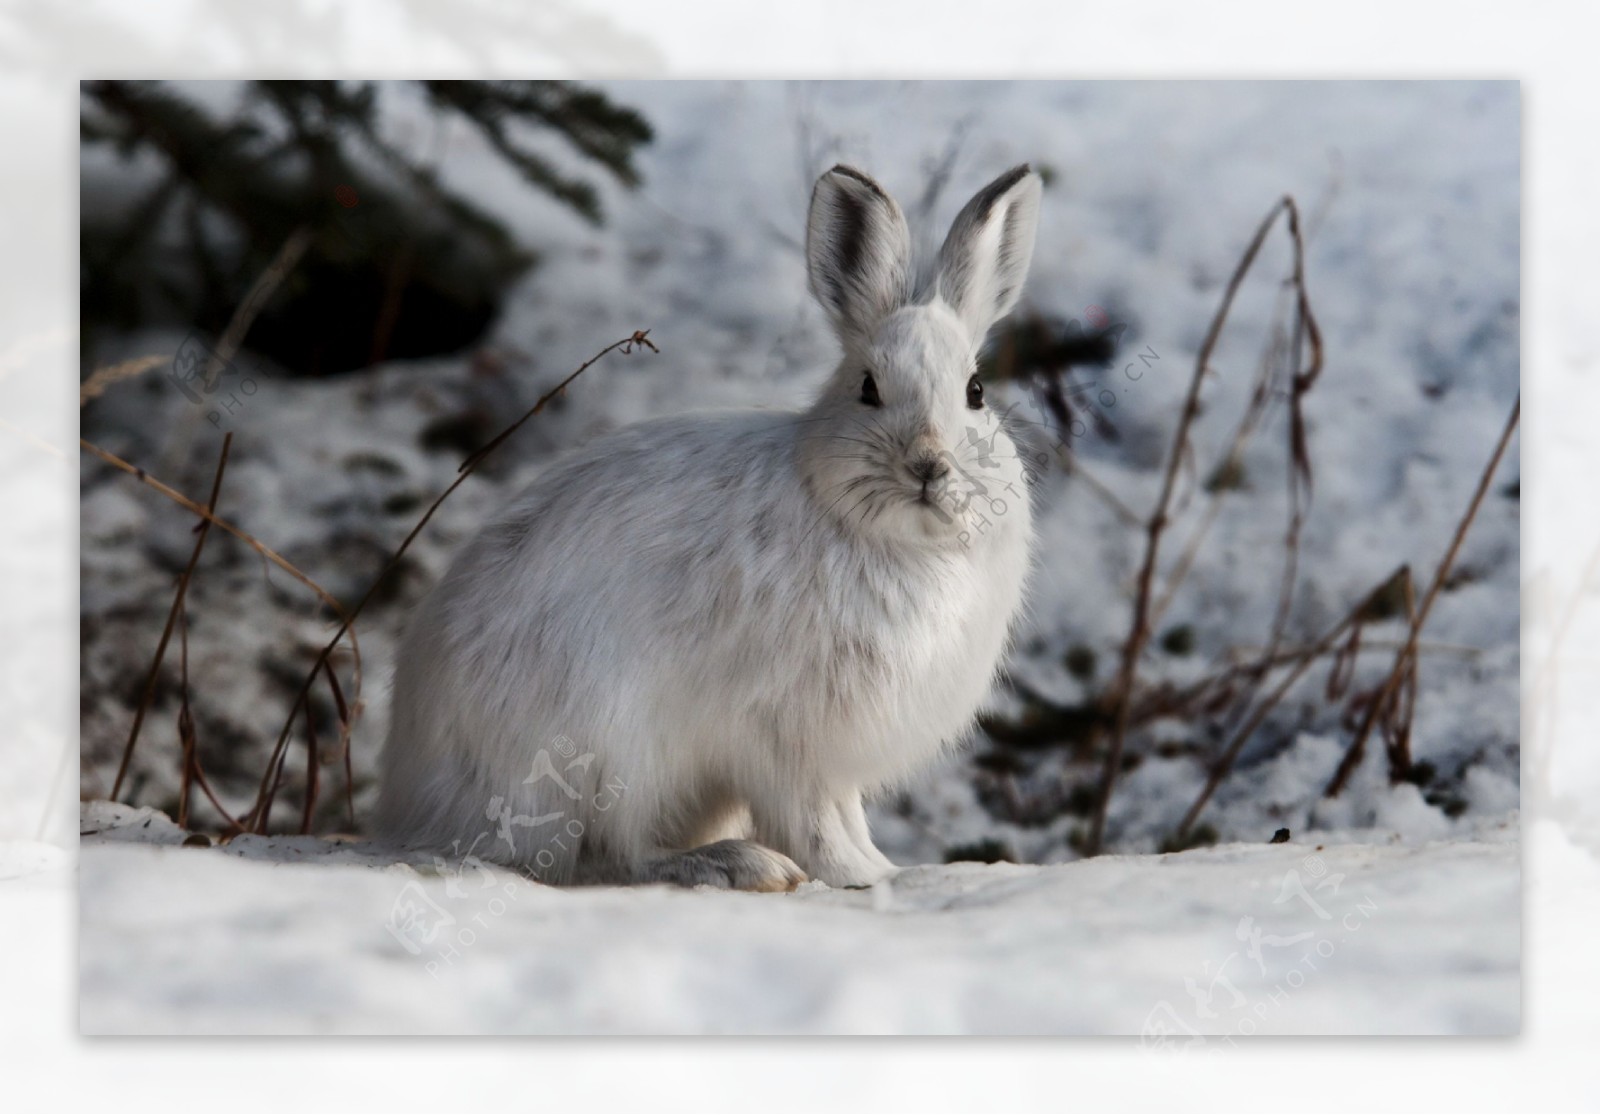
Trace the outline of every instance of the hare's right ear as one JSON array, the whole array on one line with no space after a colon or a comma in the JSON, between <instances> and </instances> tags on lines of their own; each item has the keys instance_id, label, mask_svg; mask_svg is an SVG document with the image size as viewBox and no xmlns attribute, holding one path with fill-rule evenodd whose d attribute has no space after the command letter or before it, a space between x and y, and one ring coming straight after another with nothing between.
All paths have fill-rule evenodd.
<instances>
[{"instance_id":1,"label":"hare's right ear","mask_svg":"<svg viewBox=\"0 0 1600 1115\"><path fill-rule=\"evenodd\" d=\"M806 252L810 290L822 305L847 348L863 347L882 318L905 303L910 295L910 238L904 215L891 197L869 176L840 164L820 177L813 190L807 225Z\"/></svg>"}]
</instances>

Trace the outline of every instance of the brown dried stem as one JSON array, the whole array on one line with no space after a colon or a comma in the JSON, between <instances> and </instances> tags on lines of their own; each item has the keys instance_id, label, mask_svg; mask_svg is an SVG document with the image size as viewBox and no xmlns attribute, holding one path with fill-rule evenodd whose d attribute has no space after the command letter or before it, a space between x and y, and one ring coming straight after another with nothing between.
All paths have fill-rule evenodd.
<instances>
[{"instance_id":1,"label":"brown dried stem","mask_svg":"<svg viewBox=\"0 0 1600 1115\"><path fill-rule=\"evenodd\" d=\"M1272 399L1273 371L1282 355L1283 339L1280 330L1274 329L1260 362L1250 399L1228 444L1212 474L1219 481L1214 487L1208 482L1208 501L1199 523L1190 534L1165 581L1161 596L1153 608L1150 621L1152 627L1156 627L1181 588L1202 548L1206 537L1220 514L1229 486L1221 482L1222 470L1231 465L1238 467L1245 447L1254 434Z\"/></svg>"},{"instance_id":2,"label":"brown dried stem","mask_svg":"<svg viewBox=\"0 0 1600 1115\"><path fill-rule=\"evenodd\" d=\"M96 369L80 387L80 408L99 396L112 385L123 380L134 378L166 363L173 358L169 355L162 354L140 357Z\"/></svg>"},{"instance_id":3,"label":"brown dried stem","mask_svg":"<svg viewBox=\"0 0 1600 1115\"><path fill-rule=\"evenodd\" d=\"M180 577L134 718L114 782L110 797L114 801L118 798L135 750L143 723L154 696L162 663L174 628L183 609L187 590L208 536L231 446L231 433L225 437L215 472L213 487L205 515L198 525L197 538L188 563ZM187 693L185 688L184 711L187 712ZM188 761L185 754L185 771Z\"/></svg>"},{"instance_id":4,"label":"brown dried stem","mask_svg":"<svg viewBox=\"0 0 1600 1115\"><path fill-rule=\"evenodd\" d=\"M1359 649L1359 631L1370 616L1373 605L1386 591L1396 576L1407 575L1403 566L1396 574L1386 578L1337 624L1310 645L1299 649L1293 660L1293 667L1276 688L1258 704L1252 713L1236 730L1213 764L1204 786L1175 831L1173 843L1180 847L1214 792L1229 772L1244 744L1293 686L1318 659L1331 652L1338 641L1348 633L1354 633L1348 655L1341 652L1341 660L1335 662L1333 674L1338 677L1346 663L1353 665L1354 651Z\"/></svg>"},{"instance_id":5,"label":"brown dried stem","mask_svg":"<svg viewBox=\"0 0 1600 1115\"><path fill-rule=\"evenodd\" d=\"M1410 761L1408 745L1410 712L1410 701L1397 702L1402 686L1408 684L1414 693L1417 644L1434 602L1450 572L1468 531L1474 520L1517 426L1520 415L1520 394L1513 407L1494 451L1482 474L1472 499L1458 524L1450 545L1440 563L1420 605L1410 617L1409 631L1381 688L1367 707L1355 738L1324 792L1325 796L1338 796L1363 758L1367 740L1379 718L1401 716L1389 753L1391 782L1400 782L1409 772Z\"/></svg>"},{"instance_id":6,"label":"brown dried stem","mask_svg":"<svg viewBox=\"0 0 1600 1115\"><path fill-rule=\"evenodd\" d=\"M310 228L300 227L290 233L269 265L257 278L231 317L212 354L204 373L204 383L207 389L213 387L218 374L234 355L254 321L278 286L298 262L312 243L313 237Z\"/></svg>"},{"instance_id":7,"label":"brown dried stem","mask_svg":"<svg viewBox=\"0 0 1600 1115\"><path fill-rule=\"evenodd\" d=\"M176 822L180 828L188 829L189 805L197 760L196 732L189 697L190 692L188 670L188 626L187 609L185 605L179 611L180 655L180 706L178 718L178 729L180 745L180 790Z\"/></svg>"},{"instance_id":8,"label":"brown dried stem","mask_svg":"<svg viewBox=\"0 0 1600 1115\"><path fill-rule=\"evenodd\" d=\"M266 560L277 566L316 594L320 600L339 616L343 617L343 609L338 600L291 563L252 535L150 475L143 469L89 441L80 437L81 448L152 488L173 502L245 543ZM352 644L359 674L359 651L352 631Z\"/></svg>"},{"instance_id":9,"label":"brown dried stem","mask_svg":"<svg viewBox=\"0 0 1600 1115\"><path fill-rule=\"evenodd\" d=\"M1291 447L1295 468L1310 469L1305 459L1305 437L1297 401L1314 382L1321 369L1321 343L1303 286L1302 249L1298 210L1292 197L1286 196L1276 203L1261 223L1232 274L1197 356L1195 368L1171 447L1160 495L1147 525L1145 555L1138 576L1131 630L1124 644L1119 673L1112 694L1115 716L1084 852L1088 857L1099 853L1103 844L1106 817L1125 746L1139 658L1150 636L1151 598L1161 542L1182 463L1190 456L1189 434L1199 411L1199 393L1213 353L1237 293L1279 215L1287 212L1294 242L1298 321L1304 323L1304 332L1296 334L1311 341L1313 362L1304 372L1297 371L1294 378ZM1292 512L1291 533L1297 532L1297 509Z\"/></svg>"}]
</instances>

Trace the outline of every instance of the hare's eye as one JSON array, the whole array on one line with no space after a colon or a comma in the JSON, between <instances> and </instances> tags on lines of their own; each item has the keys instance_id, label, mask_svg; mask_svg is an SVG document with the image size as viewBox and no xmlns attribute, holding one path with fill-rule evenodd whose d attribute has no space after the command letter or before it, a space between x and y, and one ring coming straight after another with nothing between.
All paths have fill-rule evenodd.
<instances>
[{"instance_id":1,"label":"hare's eye","mask_svg":"<svg viewBox=\"0 0 1600 1115\"><path fill-rule=\"evenodd\" d=\"M967 388L967 406L973 410L982 409L984 400L984 391L982 383L977 375L973 375L970 379Z\"/></svg>"},{"instance_id":2,"label":"hare's eye","mask_svg":"<svg viewBox=\"0 0 1600 1115\"><path fill-rule=\"evenodd\" d=\"M860 400L865 405L873 407L881 407L882 401L875 380L870 372L864 372Z\"/></svg>"}]
</instances>

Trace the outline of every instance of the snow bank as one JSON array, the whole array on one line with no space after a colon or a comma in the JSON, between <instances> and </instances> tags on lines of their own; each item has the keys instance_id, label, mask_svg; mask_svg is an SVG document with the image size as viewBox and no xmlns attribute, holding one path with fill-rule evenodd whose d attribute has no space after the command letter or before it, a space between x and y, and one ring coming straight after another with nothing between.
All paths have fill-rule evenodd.
<instances>
[{"instance_id":1,"label":"snow bank","mask_svg":"<svg viewBox=\"0 0 1600 1115\"><path fill-rule=\"evenodd\" d=\"M964 864L912 868L868 891L836 891L814 882L787 896L663 888L544 888L502 868L396 861L384 848L298 838L241 838L222 848L183 847L178 829L150 811L87 807L81 856L80 1029L91 1034L345 1033L770 1034L1129 1034L1195 1049L1247 1034L1509 1034L1519 1029L1520 868L1513 828L1488 828L1475 840L1419 846L1342 844L1230 845L1167 856L1110 856L1056 867Z\"/></svg>"}]
</instances>

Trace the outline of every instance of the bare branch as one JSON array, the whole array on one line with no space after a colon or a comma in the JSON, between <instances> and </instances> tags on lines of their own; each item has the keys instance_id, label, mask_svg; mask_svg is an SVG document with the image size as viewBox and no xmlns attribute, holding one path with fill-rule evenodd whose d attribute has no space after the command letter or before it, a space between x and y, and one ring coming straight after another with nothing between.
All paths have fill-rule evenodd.
<instances>
[{"instance_id":1,"label":"bare branch","mask_svg":"<svg viewBox=\"0 0 1600 1115\"><path fill-rule=\"evenodd\" d=\"M174 628L183 609L187 590L208 536L231 445L231 433L225 436L217 466L207 512L198 525L197 537L188 563L179 579L166 622L160 638L134 718L109 798L114 801L118 798L125 777L130 766L144 720L154 695L162 662ZM185 690L184 712L187 712L187 698ZM184 763L187 770L187 749Z\"/></svg>"},{"instance_id":2,"label":"bare branch","mask_svg":"<svg viewBox=\"0 0 1600 1115\"><path fill-rule=\"evenodd\" d=\"M1138 662L1150 635L1151 599L1161 540L1169 521L1171 505L1180 469L1190 455L1190 432L1199 411L1199 393L1212 356L1238 290L1279 215L1288 214L1290 230L1296 246L1296 280L1300 321L1306 322L1305 336L1312 346L1312 362L1305 371L1296 373L1294 391L1296 399L1310 389L1321 369L1321 337L1311 319L1309 301L1304 292L1298 213L1293 197L1285 196L1276 203L1260 224L1231 277L1199 351L1185 402L1172 443L1160 494L1147 525L1145 553L1138 577L1132 625L1123 649L1118 677L1111 695L1115 715L1084 853L1097 855L1103 846L1105 821L1125 747ZM1306 441L1297 408L1291 424L1292 457L1297 468L1301 465Z\"/></svg>"},{"instance_id":3,"label":"bare branch","mask_svg":"<svg viewBox=\"0 0 1600 1115\"><path fill-rule=\"evenodd\" d=\"M1458 524L1450 545L1440 562L1420 606L1410 618L1409 632L1382 687L1368 706L1355 738L1324 792L1325 796L1338 796L1363 757L1367 740L1379 718L1395 716L1400 710L1395 704L1403 684L1414 675L1418 639L1436 598L1451 570L1467 533L1474 520L1518 424L1520 415L1520 393L1494 451L1481 476L1473 497ZM1401 744L1409 732L1409 707L1407 703L1401 722L1405 730L1390 748L1390 782L1399 782L1409 771L1409 753Z\"/></svg>"}]
</instances>

